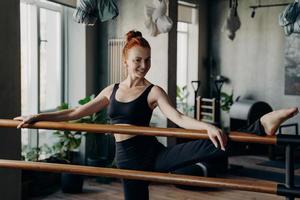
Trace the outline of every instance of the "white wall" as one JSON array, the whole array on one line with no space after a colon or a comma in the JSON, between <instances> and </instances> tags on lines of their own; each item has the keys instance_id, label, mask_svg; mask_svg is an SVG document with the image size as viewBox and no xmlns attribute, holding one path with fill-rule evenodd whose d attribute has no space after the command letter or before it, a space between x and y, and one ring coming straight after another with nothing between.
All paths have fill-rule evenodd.
<instances>
[{"instance_id":1,"label":"white wall","mask_svg":"<svg viewBox=\"0 0 300 200\"><path fill-rule=\"evenodd\" d=\"M97 75L97 59L98 61L97 52L98 43L97 36L97 25L90 27L74 22L72 17L74 10L70 8L66 8L67 19L65 21L66 25L66 29L68 38L66 42L66 63L67 68L66 75L67 84L66 88L68 97L67 102L69 102L71 107L78 106L78 100L84 98L93 94L97 95L96 87L95 82ZM87 137L83 137L81 142L80 151L82 164L84 164L87 157L88 149L93 142L89 139Z\"/></svg>"},{"instance_id":2,"label":"white wall","mask_svg":"<svg viewBox=\"0 0 300 200\"><path fill-rule=\"evenodd\" d=\"M86 29L84 25L74 22L72 18L73 10L74 9L68 8L65 9L68 18L65 23L67 27L66 27L68 38L66 42L67 49L66 56L66 61L67 69L66 74L68 82L67 83L68 101L71 106L78 106L78 100L84 98L86 95Z\"/></svg>"},{"instance_id":3,"label":"white wall","mask_svg":"<svg viewBox=\"0 0 300 200\"><path fill-rule=\"evenodd\" d=\"M198 47L199 41L199 28L198 19L196 22L196 20L191 24L189 24L189 33L188 44L189 48L188 53L188 89L189 93L188 100L188 105L190 106L194 106L194 90L192 86L191 81L199 80L198 79L199 57L198 58L199 53ZM198 11L194 8L193 13L194 11L193 16L198 18ZM190 116L193 117L193 114Z\"/></svg>"}]
</instances>

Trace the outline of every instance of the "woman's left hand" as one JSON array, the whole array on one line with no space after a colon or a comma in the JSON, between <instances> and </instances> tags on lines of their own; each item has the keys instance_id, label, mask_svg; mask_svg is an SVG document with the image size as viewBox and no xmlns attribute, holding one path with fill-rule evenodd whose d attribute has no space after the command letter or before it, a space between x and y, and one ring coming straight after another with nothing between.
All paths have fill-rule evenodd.
<instances>
[{"instance_id":1,"label":"woman's left hand","mask_svg":"<svg viewBox=\"0 0 300 200\"><path fill-rule=\"evenodd\" d=\"M18 128L23 128L24 126L24 125L32 123L36 121L37 119L37 115L30 115L26 116L19 116L14 118L13 120L22 121L18 124L17 128L20 129Z\"/></svg>"},{"instance_id":2,"label":"woman's left hand","mask_svg":"<svg viewBox=\"0 0 300 200\"><path fill-rule=\"evenodd\" d=\"M218 148L220 144L220 146L223 151L225 151L225 148L227 144L227 135L223 133L224 132L220 129L212 125L208 125L208 128L205 129L207 129L207 133L210 139L216 148Z\"/></svg>"}]
</instances>

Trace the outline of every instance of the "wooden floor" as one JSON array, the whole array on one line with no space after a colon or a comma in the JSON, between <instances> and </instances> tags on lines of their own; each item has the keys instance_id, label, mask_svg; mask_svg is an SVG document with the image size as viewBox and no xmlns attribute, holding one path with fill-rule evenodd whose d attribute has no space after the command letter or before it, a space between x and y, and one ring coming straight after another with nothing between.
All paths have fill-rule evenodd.
<instances>
[{"instance_id":1,"label":"wooden floor","mask_svg":"<svg viewBox=\"0 0 300 200\"><path fill-rule=\"evenodd\" d=\"M259 193L248 192L242 191L226 190L208 191L190 191L177 188L171 185L160 185L156 184L150 186L150 199L153 200L211 200L226 200L224 199L233 200L274 200L285 199L282 197L277 196ZM34 198L34 200L60 200L62 199L67 200L103 200L123 200L123 196L122 187L120 182L114 182L110 184L99 184L93 180L89 180L85 182L84 188L84 192L80 194L65 194L60 191L52 195L46 197L40 198Z\"/></svg>"},{"instance_id":2,"label":"wooden floor","mask_svg":"<svg viewBox=\"0 0 300 200\"><path fill-rule=\"evenodd\" d=\"M156 184L152 184L150 187L150 200L228 200L283 200L286 198L279 196L266 194L233 190L219 189L221 190L214 190L194 191L179 189L172 185ZM45 197L33 198L32 200L80 200L123 200L123 193L121 184L119 181L115 181L109 184L101 184L95 181L95 179L86 179L84 185L83 193L79 194L66 194L59 191L51 195ZM242 162L239 158L230 160L230 163L236 164L240 164L245 165L256 168L260 168L266 170L266 167L259 166L255 165L256 162L260 162L264 160L264 158L252 156L253 157L243 157ZM232 176L230 177L241 179L249 179L255 181L257 179ZM270 168L270 171L280 172L284 171L282 169ZM296 174L300 175L300 170L295 170Z\"/></svg>"}]
</instances>

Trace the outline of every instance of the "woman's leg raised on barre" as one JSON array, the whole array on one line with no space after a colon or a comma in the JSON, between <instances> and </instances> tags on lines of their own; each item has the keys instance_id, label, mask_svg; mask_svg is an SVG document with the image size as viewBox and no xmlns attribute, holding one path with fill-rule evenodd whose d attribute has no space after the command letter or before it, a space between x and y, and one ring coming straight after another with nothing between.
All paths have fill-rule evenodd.
<instances>
[{"instance_id":1,"label":"woman's leg raised on barre","mask_svg":"<svg viewBox=\"0 0 300 200\"><path fill-rule=\"evenodd\" d=\"M299 111L297 107L291 107L293 108L282 109L274 111L271 112L264 115L260 118L260 122L263 128L264 128L264 132L268 135L274 135L281 124L292 117L298 114Z\"/></svg>"},{"instance_id":2,"label":"woman's leg raised on barre","mask_svg":"<svg viewBox=\"0 0 300 200\"><path fill-rule=\"evenodd\" d=\"M291 108L275 110L264 115L259 119L249 126L248 127L239 129L239 131L243 132L254 133L257 135L274 135L281 124L292 117L298 114L298 112L299 112L297 107L293 107Z\"/></svg>"}]
</instances>

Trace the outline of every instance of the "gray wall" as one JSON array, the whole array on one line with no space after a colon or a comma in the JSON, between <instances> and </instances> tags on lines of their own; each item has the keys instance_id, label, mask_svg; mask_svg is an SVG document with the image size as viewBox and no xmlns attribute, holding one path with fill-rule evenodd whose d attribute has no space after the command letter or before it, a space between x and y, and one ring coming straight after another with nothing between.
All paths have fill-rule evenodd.
<instances>
[{"instance_id":1,"label":"gray wall","mask_svg":"<svg viewBox=\"0 0 300 200\"><path fill-rule=\"evenodd\" d=\"M198 64L199 68L198 69L198 79L201 80L201 85L199 95L207 96L209 88L208 82L209 72L205 64L208 54L208 37L207 33L208 25L208 1L206 0L200 0L199 3L199 23L198 21L199 27L199 36L198 43L199 41Z\"/></svg>"},{"instance_id":2,"label":"gray wall","mask_svg":"<svg viewBox=\"0 0 300 200\"><path fill-rule=\"evenodd\" d=\"M99 78L98 65L98 26L86 26L82 24L79 24L74 21L72 16L75 9L69 8L65 8L66 16L66 20L65 20L67 35L68 40L66 42L66 63L67 68L66 73L67 87L66 85L68 101L72 107L78 106L78 100L93 94L96 95L98 94L97 87L97 81ZM85 159L89 151L88 147L91 146L92 142L88 137L83 137L80 149L82 162L85 163Z\"/></svg>"},{"instance_id":3,"label":"gray wall","mask_svg":"<svg viewBox=\"0 0 300 200\"><path fill-rule=\"evenodd\" d=\"M87 26L86 29L86 78L86 96L94 94L97 95L97 85L99 76L98 75L98 55L97 57L98 51L98 37L99 39L98 32L98 26L96 25L94 26Z\"/></svg>"},{"instance_id":4,"label":"gray wall","mask_svg":"<svg viewBox=\"0 0 300 200\"><path fill-rule=\"evenodd\" d=\"M21 114L21 99L20 92L21 94L20 81L21 81L20 74L20 15L19 0L11 0L9 1L2 1L0 8L0 22L1 26L0 37L0 89L0 114L1 118L6 118L10 119ZM12 170L0 169L0 188L1 200L17 200L21 198L21 174L19 170ZM0 128L0 135L1 140L0 149L0 159L12 159L19 160L21 156L21 137L20 132L15 129L8 129Z\"/></svg>"},{"instance_id":5,"label":"gray wall","mask_svg":"<svg viewBox=\"0 0 300 200\"><path fill-rule=\"evenodd\" d=\"M236 34L236 38L232 41L227 38L225 32L221 31L227 14L228 6L228 1L223 1L215 0L210 2L210 30L209 34L210 40L210 54L216 62L216 73L220 73L229 78L231 82L224 86L224 91L229 92L233 89L235 97L240 96L243 98L248 98L265 101L271 105L275 109L292 106L299 106L300 96L284 95L284 83L285 79L284 68L284 55L285 37L281 28L278 24L278 14L286 7L259 8L256 12L255 18L250 18L251 10L248 5L257 5L257 0L239 1L239 6L238 11L242 24L241 28ZM263 4L278 3L285 3L291 1L281 0L265 0ZM299 115L288 122L296 122L300 120Z\"/></svg>"}]
</instances>

